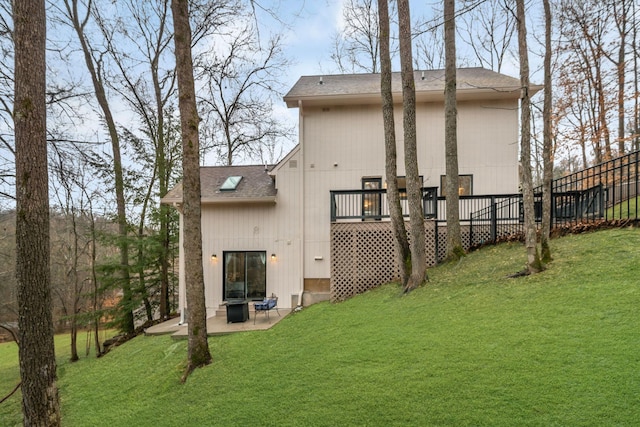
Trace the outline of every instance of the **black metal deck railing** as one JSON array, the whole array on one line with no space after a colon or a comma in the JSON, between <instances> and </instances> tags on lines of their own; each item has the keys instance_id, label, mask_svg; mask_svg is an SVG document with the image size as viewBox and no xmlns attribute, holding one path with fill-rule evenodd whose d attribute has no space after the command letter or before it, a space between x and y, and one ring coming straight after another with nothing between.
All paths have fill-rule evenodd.
<instances>
[{"instance_id":1,"label":"black metal deck railing","mask_svg":"<svg viewBox=\"0 0 640 427\"><path fill-rule=\"evenodd\" d=\"M552 227L602 220L627 219L637 220L640 202L640 150L552 181ZM523 209L522 194L460 196L459 209L461 225L469 227L469 245L473 246L490 241L494 242L502 237L523 231ZM341 190L331 191L331 221L349 221L380 220L389 218L388 205L385 188L378 190ZM434 220L437 226L446 226L446 198L437 196L437 187L423 188L423 206L425 218ZM540 222L542 214L542 199L541 188L536 188L534 198L536 221ZM408 204L406 198L401 201L404 216L408 216Z\"/></svg>"},{"instance_id":2,"label":"black metal deck railing","mask_svg":"<svg viewBox=\"0 0 640 427\"><path fill-rule=\"evenodd\" d=\"M602 204L601 218L606 220L631 218L638 219L638 194L640 190L640 173L639 169L640 157L639 150L552 181L552 194L558 194L570 192L578 192L582 194L582 199L578 202L583 205L593 203L595 199ZM579 221L594 219L594 215L577 216Z\"/></svg>"},{"instance_id":3,"label":"black metal deck railing","mask_svg":"<svg viewBox=\"0 0 640 427\"><path fill-rule=\"evenodd\" d=\"M379 220L390 217L386 189L374 189L372 190L338 190L330 191L331 220L332 222L348 220ZM422 201L424 214L425 218L436 218L438 213L437 192L437 187L426 187L422 189ZM404 217L409 215L408 204L406 197L401 197L401 205Z\"/></svg>"},{"instance_id":4,"label":"black metal deck railing","mask_svg":"<svg viewBox=\"0 0 640 427\"><path fill-rule=\"evenodd\" d=\"M552 228L562 226L602 220L639 219L638 210L640 202L638 195L640 191L640 152L636 151L575 173L553 180L551 196L551 214ZM490 231L490 241L495 241L500 237L522 231L523 216L522 195L518 194L474 212L471 216L470 224L472 245L481 243L474 238L474 228L488 227ZM536 188L534 198L536 222L540 222L542 214L542 197L541 188ZM517 221L513 214L514 211L518 212Z\"/></svg>"}]
</instances>

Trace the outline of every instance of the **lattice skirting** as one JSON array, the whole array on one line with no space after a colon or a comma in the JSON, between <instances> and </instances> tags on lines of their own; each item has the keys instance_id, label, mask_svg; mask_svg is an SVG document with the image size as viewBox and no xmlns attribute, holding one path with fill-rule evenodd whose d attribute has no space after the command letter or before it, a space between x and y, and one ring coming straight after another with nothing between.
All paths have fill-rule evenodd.
<instances>
[{"instance_id":1,"label":"lattice skirting","mask_svg":"<svg viewBox=\"0 0 640 427\"><path fill-rule=\"evenodd\" d=\"M375 221L369 222L335 223L331 224L331 272L330 285L332 301L341 301L385 283L399 280L400 269L398 265L393 233L390 222ZM427 265L432 266L443 259L446 245L446 226L438 226L435 221L425 221L425 232ZM461 231L464 247L468 250L470 243L470 235L468 227L462 226Z\"/></svg>"},{"instance_id":2,"label":"lattice skirting","mask_svg":"<svg viewBox=\"0 0 640 427\"><path fill-rule=\"evenodd\" d=\"M330 280L331 300L335 302L344 300L385 283L399 280L400 269L398 265L392 227L390 222L368 222L336 223L331 224L331 276ZM425 221L425 233L427 266L433 266L444 259L446 244L446 226L439 225L434 221ZM472 237L468 226L461 225L461 232L464 249L468 250L472 243L477 244L491 237L489 227L483 228L475 226ZM407 229L410 224L406 223Z\"/></svg>"}]
</instances>

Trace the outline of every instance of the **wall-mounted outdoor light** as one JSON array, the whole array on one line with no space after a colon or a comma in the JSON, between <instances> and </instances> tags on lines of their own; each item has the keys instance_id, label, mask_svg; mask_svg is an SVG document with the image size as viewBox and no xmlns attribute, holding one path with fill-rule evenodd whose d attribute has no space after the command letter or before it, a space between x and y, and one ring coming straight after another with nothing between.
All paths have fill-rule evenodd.
<instances>
[{"instance_id":1,"label":"wall-mounted outdoor light","mask_svg":"<svg viewBox=\"0 0 640 427\"><path fill-rule=\"evenodd\" d=\"M216 255L215 253L211 255L211 260L213 261L217 261L217 253Z\"/></svg>"},{"instance_id":2,"label":"wall-mounted outdoor light","mask_svg":"<svg viewBox=\"0 0 640 427\"><path fill-rule=\"evenodd\" d=\"M271 260L274 261L276 260L276 255L277 254L273 253L271 255Z\"/></svg>"}]
</instances>

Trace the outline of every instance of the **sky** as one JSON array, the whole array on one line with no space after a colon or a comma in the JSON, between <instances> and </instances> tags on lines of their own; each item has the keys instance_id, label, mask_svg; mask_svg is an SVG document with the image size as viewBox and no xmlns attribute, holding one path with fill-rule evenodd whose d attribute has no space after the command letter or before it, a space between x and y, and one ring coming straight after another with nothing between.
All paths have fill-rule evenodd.
<instances>
[{"instance_id":1,"label":"sky","mask_svg":"<svg viewBox=\"0 0 640 427\"><path fill-rule=\"evenodd\" d=\"M307 75L328 74L336 72L336 68L330 59L332 39L339 29L343 28L342 9L344 0L268 0L262 4L268 4L277 10L278 16L283 22L278 22L272 18L263 14L261 21L268 31L284 31L285 53L292 61L291 67L283 72L282 80L287 92L301 76ZM298 113L297 108L289 109L282 100L274 106L274 115L287 118L287 122L295 126L298 120ZM291 147L286 147L286 151L294 146L298 141L292 141Z\"/></svg>"},{"instance_id":2,"label":"sky","mask_svg":"<svg viewBox=\"0 0 640 427\"><path fill-rule=\"evenodd\" d=\"M259 20L264 27L263 32L272 31L284 31L285 37L284 51L287 56L292 59L293 65L282 73L282 82L286 88L285 93L290 89L301 76L337 73L337 67L331 60L332 38L344 25L342 14L344 0L265 0L261 3L273 7L282 23L267 15L258 13ZM431 17L434 7L440 7L441 0L410 0L412 21L425 17ZM297 108L288 109L282 99L275 107L275 115L282 117L287 117L287 122L296 125L298 120ZM504 64L502 72L514 77L518 77L518 64L516 58L512 58ZM478 64L459 64L459 66L474 66ZM458 47L459 51L464 48L458 40ZM291 149L297 141L292 141Z\"/></svg>"},{"instance_id":3,"label":"sky","mask_svg":"<svg viewBox=\"0 0 640 427\"><path fill-rule=\"evenodd\" d=\"M285 50L295 63L286 73L286 81L291 87L299 77L303 75L318 74L330 69L332 65L330 59L331 39L342 24L342 0L284 0L276 3L281 3L284 19L289 21L291 28L285 31Z\"/></svg>"},{"instance_id":4,"label":"sky","mask_svg":"<svg viewBox=\"0 0 640 427\"><path fill-rule=\"evenodd\" d=\"M281 72L280 80L283 86L283 96L301 76L338 73L337 67L331 60L332 41L337 32L344 27L343 12L343 3L347 0L252 0L254 5L261 38L268 39L271 34L277 32L283 34L283 49L285 56L291 60L291 66ZM435 6L440 8L442 0L410 0L412 20L431 15ZM274 103L274 116L285 119L287 123L297 129L298 113L296 108L288 109L280 96ZM135 118L125 108L116 108L116 114L120 113L117 119L131 127L135 127L129 122ZM220 163L212 152L204 158L204 164L209 165ZM297 135L283 147L283 155L297 144ZM517 67L514 72L505 72L516 77ZM234 23L230 22L227 28L233 28ZM270 13L260 7L270 9Z\"/></svg>"},{"instance_id":5,"label":"sky","mask_svg":"<svg viewBox=\"0 0 640 427\"><path fill-rule=\"evenodd\" d=\"M332 37L342 25L342 0L264 0L259 3L273 9L277 15L276 19L263 11L256 9L262 37L267 38L269 32L282 32L284 36L284 53L291 61L291 66L282 72L281 81L285 89L283 95L292 87L301 76L335 72L335 68L330 59ZM286 107L285 102L280 98L274 105L274 116L284 119L287 124L295 128L296 134L293 139L283 146L283 156L297 144L297 133L298 113L297 108L290 109ZM216 164L215 153L209 153L204 160L204 164Z\"/></svg>"},{"instance_id":6,"label":"sky","mask_svg":"<svg viewBox=\"0 0 640 427\"><path fill-rule=\"evenodd\" d=\"M345 0L268 0L263 4L271 4L279 11L279 15L285 23L291 25L290 29L285 30L286 38L285 52L297 63L286 72L285 80L290 88L301 75L329 74L337 70L330 58L332 39L335 33L345 25L342 16L342 7ZM410 0L412 20L432 16L434 7L440 7L441 0ZM517 78L518 71L517 62L515 58L506 64L505 73ZM281 29L282 25L273 20L265 19L266 25L271 28ZM458 49L464 48L458 37Z\"/></svg>"}]
</instances>

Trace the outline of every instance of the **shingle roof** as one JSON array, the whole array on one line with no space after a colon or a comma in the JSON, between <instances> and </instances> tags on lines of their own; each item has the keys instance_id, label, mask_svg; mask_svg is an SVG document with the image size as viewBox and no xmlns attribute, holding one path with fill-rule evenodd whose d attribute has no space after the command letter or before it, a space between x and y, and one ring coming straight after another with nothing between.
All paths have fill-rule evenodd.
<instances>
[{"instance_id":1,"label":"shingle roof","mask_svg":"<svg viewBox=\"0 0 640 427\"><path fill-rule=\"evenodd\" d=\"M340 101L346 102L350 99L361 101L366 98L373 102L380 100L380 74L346 74L342 75L328 75L302 76L284 97L288 107L297 107L298 100L307 101L313 101L317 104ZM462 68L457 70L457 89L459 98L470 97L500 97L519 98L521 85L519 79L482 68ZM421 71L414 71L416 94L418 98L442 98L444 90L444 70L437 70ZM395 71L392 75L392 92L399 96L401 92L401 74ZM539 90L540 86L532 85L532 92Z\"/></svg>"},{"instance_id":2,"label":"shingle roof","mask_svg":"<svg viewBox=\"0 0 640 427\"><path fill-rule=\"evenodd\" d=\"M274 202L277 191L273 179L269 174L272 166L258 165L243 166L228 166L200 167L201 185L201 197L202 203L266 202ZM182 183L179 183L162 198L162 202L167 204L182 203ZM242 176L242 179L235 190L229 191L221 191L220 187L229 176Z\"/></svg>"}]
</instances>

